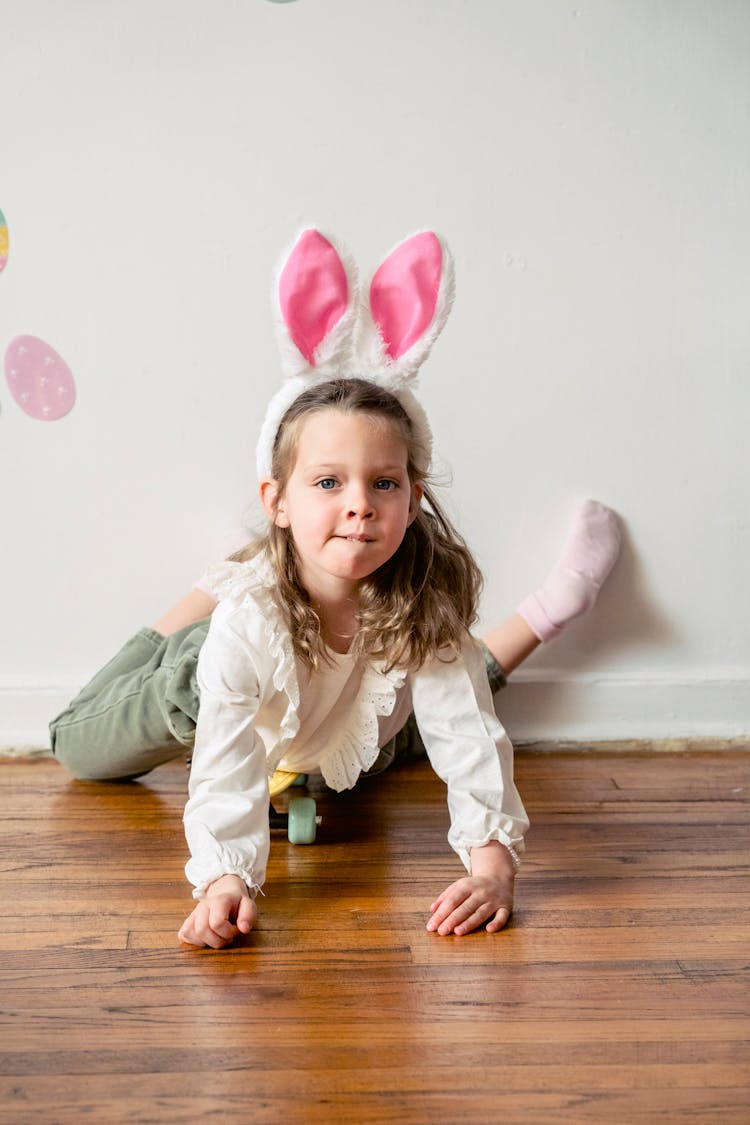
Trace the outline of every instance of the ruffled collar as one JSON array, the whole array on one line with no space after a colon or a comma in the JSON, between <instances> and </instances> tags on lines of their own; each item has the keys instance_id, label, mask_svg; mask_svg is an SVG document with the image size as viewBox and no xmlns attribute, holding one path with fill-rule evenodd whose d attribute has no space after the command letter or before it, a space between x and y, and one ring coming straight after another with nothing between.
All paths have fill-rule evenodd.
<instances>
[{"instance_id":1,"label":"ruffled collar","mask_svg":"<svg viewBox=\"0 0 750 1125\"><path fill-rule=\"evenodd\" d=\"M272 664L272 679L275 690L286 694L287 706L281 725L278 742L268 759L269 772L273 772L288 750L300 726L298 712L300 696L292 639L281 607L276 598L276 576L266 552L262 551L246 562L224 562L209 569L207 579L217 598L240 604L254 603L264 621L264 638ZM330 734L330 738L319 764L325 783L336 791L352 788L361 774L373 765L379 753L379 717L393 713L398 691L405 684L406 672L398 668L385 671L383 661L360 663L361 678L357 693Z\"/></svg>"},{"instance_id":2,"label":"ruffled collar","mask_svg":"<svg viewBox=\"0 0 750 1125\"><path fill-rule=\"evenodd\" d=\"M385 672L381 662L360 663L361 678L356 695L349 707L341 713L340 721L330 733L329 743L320 761L321 772L327 785L337 791L353 788L361 773L371 768L379 754L379 732L378 717L392 714L395 705L398 691L404 684L406 673L398 668Z\"/></svg>"}]
</instances>

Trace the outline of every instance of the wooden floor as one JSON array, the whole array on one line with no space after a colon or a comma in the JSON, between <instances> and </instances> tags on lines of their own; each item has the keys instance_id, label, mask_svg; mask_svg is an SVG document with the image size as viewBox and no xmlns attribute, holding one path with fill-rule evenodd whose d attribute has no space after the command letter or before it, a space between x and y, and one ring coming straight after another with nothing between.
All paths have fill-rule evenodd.
<instances>
[{"instance_id":1,"label":"wooden floor","mask_svg":"<svg viewBox=\"0 0 750 1125\"><path fill-rule=\"evenodd\" d=\"M705 1122L709 1125L750 1122L749 833L750 754L543 754L520 752L516 774L533 823L512 925L504 934L443 938L424 932L428 904L460 870L445 841L447 821L442 787L424 764L393 771L344 795L320 794L325 823L316 846L298 849L276 838L260 923L242 947L216 953L178 946L174 933L191 904L181 870L185 858L180 819L187 781L183 765L166 766L139 784L72 783L53 760L2 761L0 1119L9 1125L118 1122L469 1123Z\"/></svg>"}]
</instances>

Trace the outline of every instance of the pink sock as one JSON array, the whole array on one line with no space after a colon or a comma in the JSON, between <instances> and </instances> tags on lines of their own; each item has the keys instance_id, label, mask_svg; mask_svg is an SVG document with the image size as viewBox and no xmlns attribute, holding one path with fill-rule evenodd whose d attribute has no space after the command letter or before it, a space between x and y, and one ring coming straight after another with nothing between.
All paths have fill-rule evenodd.
<instances>
[{"instance_id":1,"label":"pink sock","mask_svg":"<svg viewBox=\"0 0 750 1125\"><path fill-rule=\"evenodd\" d=\"M602 504L592 500L585 500L578 506L562 554L539 589L524 600L517 611L541 641L547 641L557 636L568 622L588 611L594 605L600 589L618 558L621 541L620 527L616 515Z\"/></svg>"}]
</instances>

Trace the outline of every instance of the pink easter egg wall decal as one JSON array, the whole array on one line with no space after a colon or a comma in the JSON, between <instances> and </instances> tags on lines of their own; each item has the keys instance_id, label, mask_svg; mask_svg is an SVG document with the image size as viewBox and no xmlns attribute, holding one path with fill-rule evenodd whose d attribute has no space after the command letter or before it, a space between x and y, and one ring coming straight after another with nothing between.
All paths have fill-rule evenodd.
<instances>
[{"instance_id":1,"label":"pink easter egg wall decal","mask_svg":"<svg viewBox=\"0 0 750 1125\"><path fill-rule=\"evenodd\" d=\"M53 421L64 417L72 408L76 399L75 381L69 367L58 353L41 339L26 334L12 339L5 352L5 375L12 397L25 413L36 420Z\"/></svg>"},{"instance_id":2,"label":"pink easter egg wall decal","mask_svg":"<svg viewBox=\"0 0 750 1125\"><path fill-rule=\"evenodd\" d=\"M9 239L8 230L5 218L2 211L0 209L0 273L4 269L8 259L9 249Z\"/></svg>"}]
</instances>

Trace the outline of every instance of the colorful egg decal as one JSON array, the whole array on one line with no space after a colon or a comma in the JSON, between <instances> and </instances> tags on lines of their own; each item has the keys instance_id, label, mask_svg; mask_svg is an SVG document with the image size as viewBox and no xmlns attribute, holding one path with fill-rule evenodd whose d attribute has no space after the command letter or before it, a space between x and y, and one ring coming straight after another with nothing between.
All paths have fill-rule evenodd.
<instances>
[{"instance_id":1,"label":"colorful egg decal","mask_svg":"<svg viewBox=\"0 0 750 1125\"><path fill-rule=\"evenodd\" d=\"M37 420L52 421L62 418L72 409L76 399L76 390L74 378L68 366L59 354L41 339L27 334L13 339L7 347L5 355L5 372L8 385L15 401L27 415Z\"/></svg>"},{"instance_id":2,"label":"colorful egg decal","mask_svg":"<svg viewBox=\"0 0 750 1125\"><path fill-rule=\"evenodd\" d=\"M8 230L5 217L0 209L0 272L4 269L8 259L9 247L9 241Z\"/></svg>"}]
</instances>

